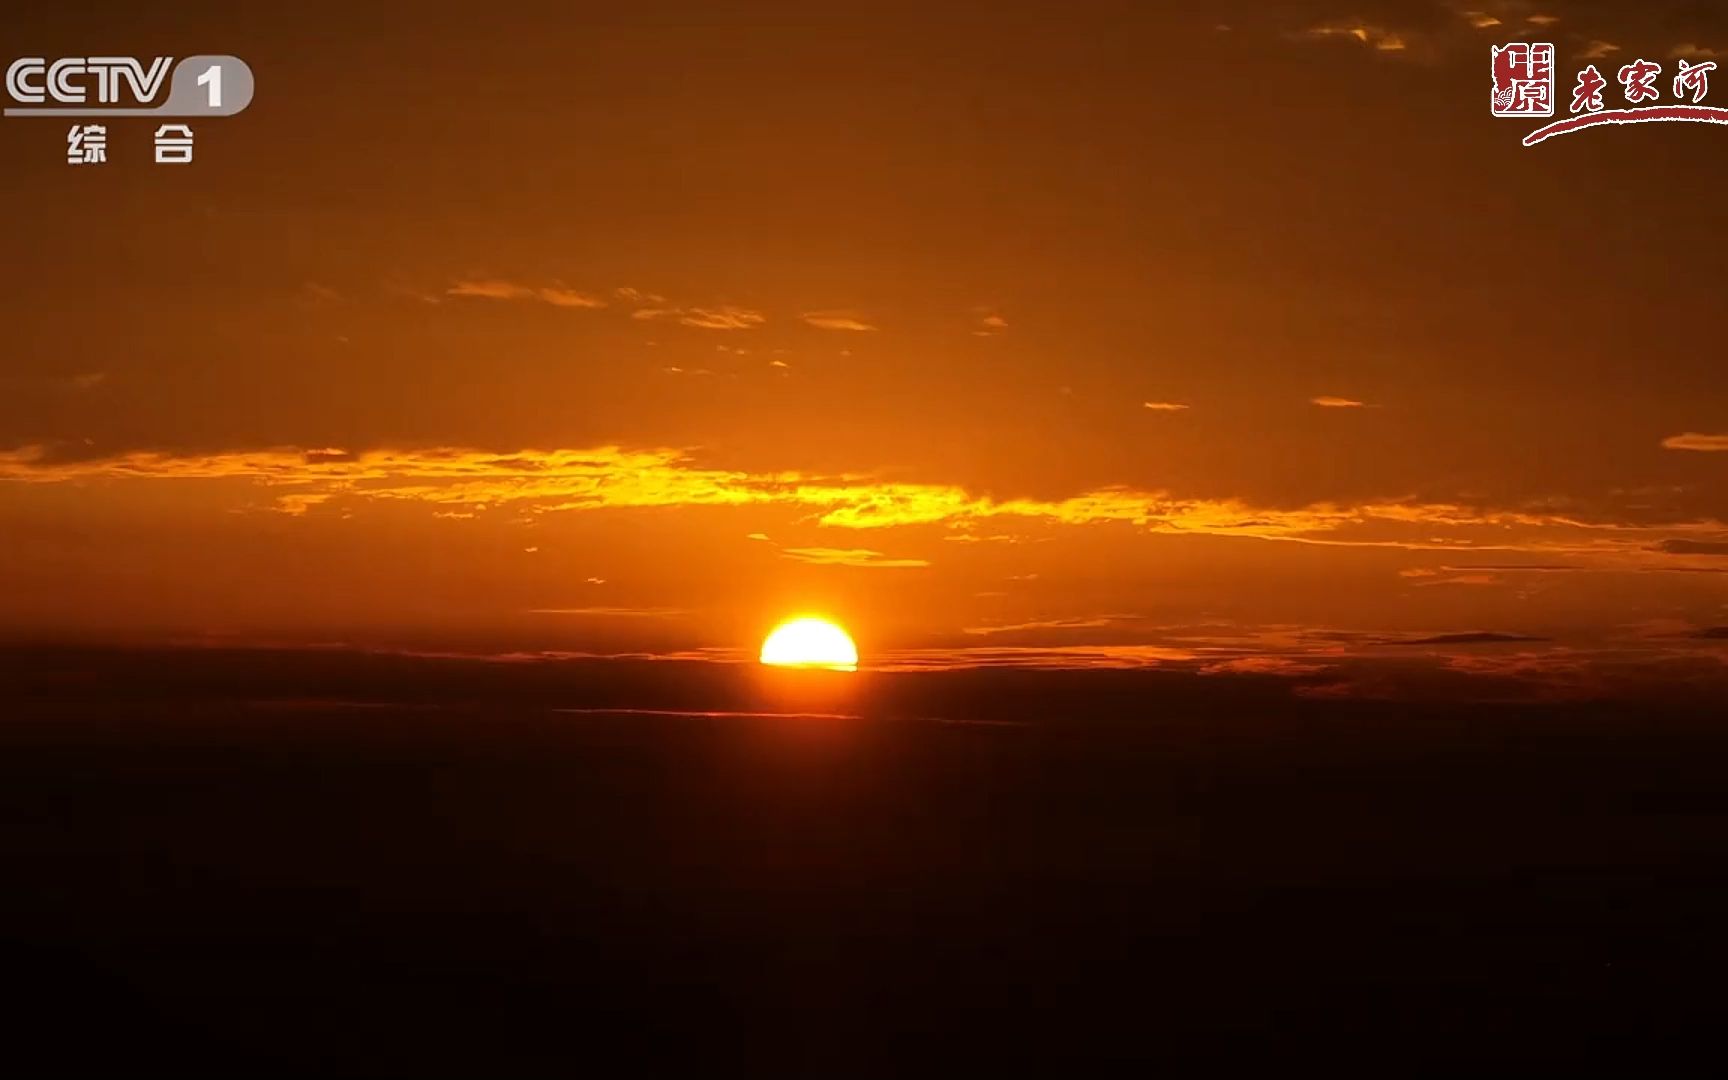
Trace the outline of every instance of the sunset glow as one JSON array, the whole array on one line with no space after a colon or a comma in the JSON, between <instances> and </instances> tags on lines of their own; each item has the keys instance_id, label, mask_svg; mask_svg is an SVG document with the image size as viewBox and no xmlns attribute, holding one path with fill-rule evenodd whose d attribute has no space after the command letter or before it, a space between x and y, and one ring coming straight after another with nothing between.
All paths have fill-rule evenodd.
<instances>
[{"instance_id":1,"label":"sunset glow","mask_svg":"<svg viewBox=\"0 0 1728 1080\"><path fill-rule=\"evenodd\" d=\"M1260 1074L1312 1059L1346 1075L1512 1069L1666 1076L1719 1049L1728 775L1728 246L1728 3L1442 0L1143 2L312 4L16 5L1 56L0 351L0 953L13 986L5 1055L16 1075L584 1075L618 1059L645 1075Z\"/></svg>"}]
</instances>

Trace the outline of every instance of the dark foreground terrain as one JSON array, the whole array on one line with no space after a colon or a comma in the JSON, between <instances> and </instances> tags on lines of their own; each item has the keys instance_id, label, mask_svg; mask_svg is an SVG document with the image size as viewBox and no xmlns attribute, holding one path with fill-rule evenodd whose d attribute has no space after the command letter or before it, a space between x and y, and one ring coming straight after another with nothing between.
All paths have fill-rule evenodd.
<instances>
[{"instance_id":1,"label":"dark foreground terrain","mask_svg":"<svg viewBox=\"0 0 1728 1080\"><path fill-rule=\"evenodd\" d=\"M1728 723L1722 715L1602 706L1413 706L1296 700L1280 685L1124 672L923 674L777 684L755 669L665 664L486 664L318 653L170 653L10 650L0 664L0 968L8 987L0 1041L10 1075L167 1067L168 1074L861 1075L1100 1072L1113 1061L1171 1065L1182 1075L1250 1066L1402 1074L1659 1062L1711 1043L1728 998L1722 926L1728 910ZM553 708L751 709L865 713L861 720L556 712Z\"/></svg>"}]
</instances>

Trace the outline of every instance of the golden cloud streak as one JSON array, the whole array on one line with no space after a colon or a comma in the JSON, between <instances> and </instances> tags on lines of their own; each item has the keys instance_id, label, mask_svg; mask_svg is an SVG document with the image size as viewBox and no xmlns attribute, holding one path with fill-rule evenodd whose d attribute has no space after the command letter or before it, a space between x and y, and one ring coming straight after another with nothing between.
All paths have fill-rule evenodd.
<instances>
[{"instance_id":1,"label":"golden cloud streak","mask_svg":"<svg viewBox=\"0 0 1728 1080\"><path fill-rule=\"evenodd\" d=\"M869 549L845 549L821 547L785 548L781 553L784 557L797 561L818 565L838 565L869 568L923 568L931 565L927 559L894 557Z\"/></svg>"},{"instance_id":2,"label":"golden cloud streak","mask_svg":"<svg viewBox=\"0 0 1728 1080\"><path fill-rule=\"evenodd\" d=\"M874 331L878 328L857 313L846 311L819 311L804 313L800 318L807 324L813 327L830 330L865 332Z\"/></svg>"},{"instance_id":3,"label":"golden cloud streak","mask_svg":"<svg viewBox=\"0 0 1728 1080\"><path fill-rule=\"evenodd\" d=\"M38 446L0 452L0 480L29 484L143 481L237 481L289 489L273 496L275 510L301 516L334 502L393 501L426 503L442 515L508 505L533 514L661 507L783 507L806 511L818 526L859 530L914 526L965 528L987 519L1012 518L1053 526L1126 525L1155 533L1245 537L1315 544L1424 550L1521 550L1667 560L1669 555L1650 546L1666 538L1720 534L1725 526L1712 520L1645 526L1544 510L1483 508L1406 499L1268 509L1235 498L1189 499L1126 487L1101 487L1060 499L990 498L953 484L880 481L866 474L812 476L796 472L758 473L702 467L683 450L604 447L502 453L460 448L346 450L283 448L198 454L134 451L97 458L67 458ZM860 549L810 547L788 557L876 566L909 564Z\"/></svg>"},{"instance_id":4,"label":"golden cloud streak","mask_svg":"<svg viewBox=\"0 0 1728 1080\"><path fill-rule=\"evenodd\" d=\"M644 321L669 320L687 326L705 329L722 330L744 330L755 329L766 322L766 316L760 312L736 306L726 305L712 308L699 307L652 309L643 309L634 312L631 318Z\"/></svg>"},{"instance_id":5,"label":"golden cloud streak","mask_svg":"<svg viewBox=\"0 0 1728 1080\"><path fill-rule=\"evenodd\" d=\"M604 299L570 289L558 284L540 287L528 286L512 282L488 279L458 282L445 290L445 294L452 297L503 300L538 300L557 307L574 308L602 308L608 306Z\"/></svg>"},{"instance_id":6,"label":"golden cloud streak","mask_svg":"<svg viewBox=\"0 0 1728 1080\"><path fill-rule=\"evenodd\" d=\"M1728 452L1728 434L1708 434L1692 432L1666 437L1660 445L1667 449L1706 452Z\"/></svg>"},{"instance_id":7,"label":"golden cloud streak","mask_svg":"<svg viewBox=\"0 0 1728 1080\"><path fill-rule=\"evenodd\" d=\"M1312 26L1303 32L1303 36L1311 40L1347 38L1379 51L1400 52L1407 48L1406 38L1398 32L1357 20Z\"/></svg>"}]
</instances>

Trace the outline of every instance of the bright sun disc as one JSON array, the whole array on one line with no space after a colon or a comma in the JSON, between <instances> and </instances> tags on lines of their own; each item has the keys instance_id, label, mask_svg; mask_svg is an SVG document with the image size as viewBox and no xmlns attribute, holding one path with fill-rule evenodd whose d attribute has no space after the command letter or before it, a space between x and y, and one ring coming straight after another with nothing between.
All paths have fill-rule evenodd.
<instances>
[{"instance_id":1,"label":"bright sun disc","mask_svg":"<svg viewBox=\"0 0 1728 1080\"><path fill-rule=\"evenodd\" d=\"M835 624L822 618L804 617L788 621L775 628L764 641L760 654L760 662L766 665L806 667L845 671L856 671L858 659L856 647L845 631Z\"/></svg>"}]
</instances>

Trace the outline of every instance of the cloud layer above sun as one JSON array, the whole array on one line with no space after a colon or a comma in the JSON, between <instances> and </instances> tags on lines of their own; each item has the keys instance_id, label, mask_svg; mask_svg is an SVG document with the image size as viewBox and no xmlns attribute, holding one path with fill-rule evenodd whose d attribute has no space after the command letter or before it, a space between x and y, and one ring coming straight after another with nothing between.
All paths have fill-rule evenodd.
<instances>
[{"instance_id":1,"label":"cloud layer above sun","mask_svg":"<svg viewBox=\"0 0 1728 1080\"><path fill-rule=\"evenodd\" d=\"M1653 569L1668 565L1664 556L1728 551L1728 526L1715 519L1644 521L1610 512L1401 499L1284 507L1256 506L1237 499L1185 498L1169 492L1113 487L1079 491L1061 498L1004 497L977 493L961 485L883 480L864 474L827 475L800 471L754 472L704 467L690 451L605 446L584 449L492 451L458 448L346 450L282 448L198 455L142 451L104 457L58 456L43 446L0 452L0 481L29 484L72 484L96 481L144 483L242 481L249 485L233 497L237 507L261 500L280 512L297 516L325 506L394 502L426 505L428 513L504 509L542 516L637 508L772 507L793 509L818 526L838 530L881 530L930 525L965 534L990 523L1077 527L1115 523L1148 533L1214 536L1338 546L1389 547L1413 550L1515 552L1622 558ZM810 562L827 552L840 562L844 549L811 549Z\"/></svg>"}]
</instances>

